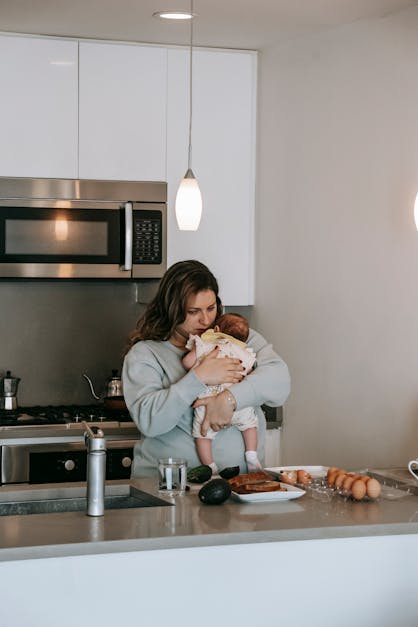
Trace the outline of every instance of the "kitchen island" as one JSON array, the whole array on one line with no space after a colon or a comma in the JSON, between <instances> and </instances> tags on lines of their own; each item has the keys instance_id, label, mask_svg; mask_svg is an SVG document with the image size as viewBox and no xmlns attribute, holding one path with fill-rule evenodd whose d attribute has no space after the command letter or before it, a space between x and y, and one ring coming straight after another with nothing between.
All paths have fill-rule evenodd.
<instances>
[{"instance_id":1,"label":"kitchen island","mask_svg":"<svg viewBox=\"0 0 418 627\"><path fill-rule=\"evenodd\" d=\"M91 518L80 512L0 517L0 603L2 624L35 626L95 624L105 626L130 622L143 625L212 625L216 622L221 625L319 625L416 626L418 622L418 601L414 579L418 549L418 496L408 493L383 496L375 502L355 502L339 497L324 501L307 494L296 500L278 502L240 503L229 501L217 507L200 504L196 488L182 497L170 498L171 506L106 511L103 518ZM157 495L155 480L145 479L132 482L140 490ZM27 486L0 488L0 501L6 492L27 490Z\"/></svg>"}]
</instances>

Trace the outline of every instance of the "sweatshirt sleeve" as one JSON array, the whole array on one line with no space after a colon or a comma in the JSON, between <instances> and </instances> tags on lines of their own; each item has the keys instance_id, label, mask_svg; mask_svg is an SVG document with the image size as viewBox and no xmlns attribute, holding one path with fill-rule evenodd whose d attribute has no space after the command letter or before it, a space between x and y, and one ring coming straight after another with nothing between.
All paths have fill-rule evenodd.
<instances>
[{"instance_id":1,"label":"sweatshirt sleeve","mask_svg":"<svg viewBox=\"0 0 418 627\"><path fill-rule=\"evenodd\" d=\"M237 409L265 404L272 406L280 406L284 404L290 392L290 377L287 365L275 352L270 344L258 333L251 329L247 345L255 350L256 354L256 368L250 373L240 383L232 385L230 389L236 399Z\"/></svg>"},{"instance_id":2,"label":"sweatshirt sleeve","mask_svg":"<svg viewBox=\"0 0 418 627\"><path fill-rule=\"evenodd\" d=\"M146 436L154 437L167 432L177 426L183 414L190 410L191 405L205 387L192 370L185 374L184 370L175 382L170 382L168 375L161 365L161 360L157 358L144 342L138 342L125 357L122 374L125 401L133 419L142 433Z\"/></svg>"}]
</instances>

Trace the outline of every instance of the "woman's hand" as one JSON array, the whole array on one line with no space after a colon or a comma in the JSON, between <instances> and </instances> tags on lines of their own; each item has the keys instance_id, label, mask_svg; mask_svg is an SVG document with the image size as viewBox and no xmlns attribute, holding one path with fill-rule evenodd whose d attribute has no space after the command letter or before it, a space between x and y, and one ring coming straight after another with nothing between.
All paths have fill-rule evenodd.
<instances>
[{"instance_id":1,"label":"woman's hand","mask_svg":"<svg viewBox=\"0 0 418 627\"><path fill-rule=\"evenodd\" d=\"M232 394L227 390L215 396L211 396L196 400L193 404L193 408L201 406L205 406L205 417L201 426L201 432L202 436L206 436L209 426L213 431L217 432L222 429L230 426L235 404ZM222 361L220 358L218 361Z\"/></svg>"},{"instance_id":2,"label":"woman's hand","mask_svg":"<svg viewBox=\"0 0 418 627\"><path fill-rule=\"evenodd\" d=\"M202 382L207 385L216 385L224 383L237 383L241 381L245 373L245 369L239 359L227 357L218 358L219 348L216 348L201 360L194 368L194 372Z\"/></svg>"}]
</instances>

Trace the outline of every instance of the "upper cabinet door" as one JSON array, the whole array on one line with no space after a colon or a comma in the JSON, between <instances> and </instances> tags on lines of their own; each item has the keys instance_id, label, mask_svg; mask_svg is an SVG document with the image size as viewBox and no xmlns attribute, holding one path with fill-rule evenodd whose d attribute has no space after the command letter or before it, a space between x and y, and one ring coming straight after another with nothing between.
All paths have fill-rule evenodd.
<instances>
[{"instance_id":1,"label":"upper cabinet door","mask_svg":"<svg viewBox=\"0 0 418 627\"><path fill-rule=\"evenodd\" d=\"M169 49L168 66L167 179L168 185L168 264L184 259L198 259L207 265L218 279L223 303L229 305L249 305L254 303L254 225L256 84L257 54L250 52L193 50L192 168L200 186L203 203L202 221L197 232L179 232L175 217L175 198L178 185L187 168L188 123L189 119L189 54L187 50Z\"/></svg>"},{"instance_id":2,"label":"upper cabinet door","mask_svg":"<svg viewBox=\"0 0 418 627\"><path fill-rule=\"evenodd\" d=\"M80 99L79 178L131 180L166 180L166 110L167 50L163 48L121 44L80 42L79 81Z\"/></svg>"},{"instance_id":3,"label":"upper cabinet door","mask_svg":"<svg viewBox=\"0 0 418 627\"><path fill-rule=\"evenodd\" d=\"M77 177L78 91L78 42L30 37L14 37L5 35L0 37L0 83L1 87L0 108L1 147L0 154L0 176L72 178Z\"/></svg>"}]
</instances>

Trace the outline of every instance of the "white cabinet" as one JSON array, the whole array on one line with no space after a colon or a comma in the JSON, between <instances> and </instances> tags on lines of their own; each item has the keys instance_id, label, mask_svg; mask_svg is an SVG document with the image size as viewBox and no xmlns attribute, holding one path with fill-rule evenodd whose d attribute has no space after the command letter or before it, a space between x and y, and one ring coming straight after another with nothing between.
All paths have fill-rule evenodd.
<instances>
[{"instance_id":1,"label":"white cabinet","mask_svg":"<svg viewBox=\"0 0 418 627\"><path fill-rule=\"evenodd\" d=\"M176 224L174 206L177 187L187 168L187 155L189 112L189 51L183 48L69 40L3 35L0 39L0 83L2 90L0 101L1 148L0 153L0 176L133 180L160 180L168 182L168 265L183 259L196 258L206 263L219 280L222 300L227 306L253 305L255 148L257 54L253 52L195 49L193 55L193 145L192 166L201 188L203 200L203 216L198 232L180 232Z\"/></svg>"},{"instance_id":2,"label":"white cabinet","mask_svg":"<svg viewBox=\"0 0 418 627\"><path fill-rule=\"evenodd\" d=\"M0 83L1 87L0 108L0 133L1 139L0 162L0 176L11 176L64 178L77 176L78 93L77 83L78 79L78 43L74 41L31 37L7 36L0 36Z\"/></svg>"},{"instance_id":3,"label":"white cabinet","mask_svg":"<svg viewBox=\"0 0 418 627\"><path fill-rule=\"evenodd\" d=\"M256 79L257 53L231 51L193 50L193 92L192 167L201 189L203 201L202 219L198 232L180 232L177 227L174 208L177 187L187 168L188 123L189 119L189 52L183 49L168 49L167 163L168 201L168 265L182 259L198 259L207 264L218 279L223 302L228 305L253 305L254 225Z\"/></svg>"},{"instance_id":4,"label":"white cabinet","mask_svg":"<svg viewBox=\"0 0 418 627\"><path fill-rule=\"evenodd\" d=\"M158 47L96 42L80 42L79 81L80 99L79 178L130 180L166 180L166 105L167 49Z\"/></svg>"}]
</instances>

